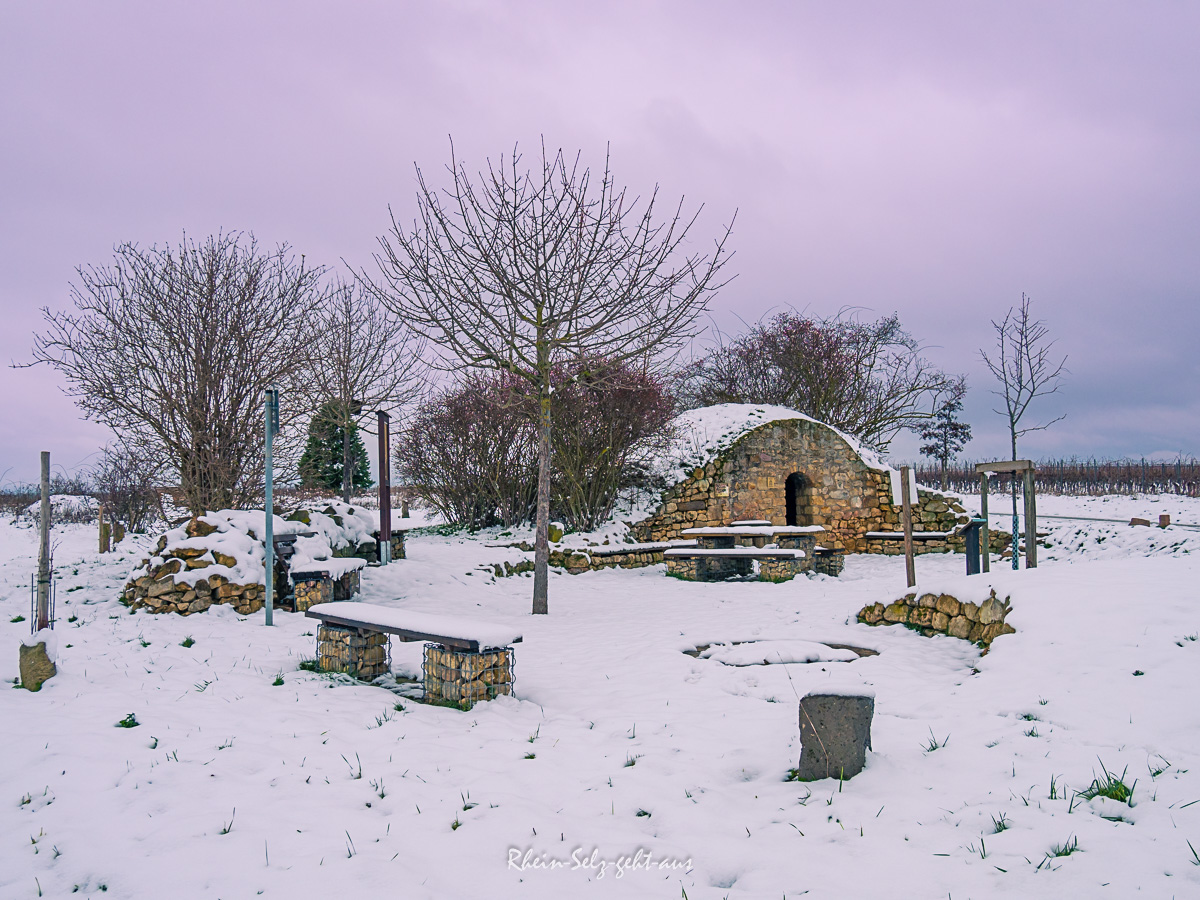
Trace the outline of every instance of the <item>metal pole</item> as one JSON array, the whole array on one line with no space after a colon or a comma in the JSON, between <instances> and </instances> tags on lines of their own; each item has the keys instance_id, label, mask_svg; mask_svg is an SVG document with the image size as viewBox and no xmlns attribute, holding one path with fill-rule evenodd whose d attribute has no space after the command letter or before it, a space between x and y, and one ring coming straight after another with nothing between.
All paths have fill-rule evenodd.
<instances>
[{"instance_id":1,"label":"metal pole","mask_svg":"<svg viewBox=\"0 0 1200 900\"><path fill-rule=\"evenodd\" d=\"M41 451L41 488L39 526L39 558L37 588L37 604L35 624L35 630L39 631L50 626L49 608L50 604L50 543L51 511L49 487L50 479L50 452Z\"/></svg>"},{"instance_id":2,"label":"metal pole","mask_svg":"<svg viewBox=\"0 0 1200 900\"><path fill-rule=\"evenodd\" d=\"M380 410L377 414L378 420L378 472L380 512L379 545L379 561L382 566L391 562L391 544L392 520L390 473L389 429L390 415Z\"/></svg>"},{"instance_id":3,"label":"metal pole","mask_svg":"<svg viewBox=\"0 0 1200 900\"><path fill-rule=\"evenodd\" d=\"M265 392L265 535L265 625L273 626L274 584L273 513L273 486L272 455L274 431L277 426L277 390L272 388Z\"/></svg>"},{"instance_id":4,"label":"metal pole","mask_svg":"<svg viewBox=\"0 0 1200 900\"><path fill-rule=\"evenodd\" d=\"M1026 568L1037 568L1036 506L1035 501L1035 473L1032 468L1026 470L1024 476L1025 505L1026 563Z\"/></svg>"},{"instance_id":5,"label":"metal pole","mask_svg":"<svg viewBox=\"0 0 1200 900\"><path fill-rule=\"evenodd\" d=\"M984 521L981 527L981 553L982 571L986 573L990 572L990 555L988 513L988 498L989 474L985 472L980 474L981 506L981 517Z\"/></svg>"},{"instance_id":6,"label":"metal pole","mask_svg":"<svg viewBox=\"0 0 1200 900\"><path fill-rule=\"evenodd\" d=\"M900 466L901 478L902 516L904 535L904 547L906 562L907 587L913 587L916 583L912 529L912 519L909 474L910 470L908 466Z\"/></svg>"}]
</instances>

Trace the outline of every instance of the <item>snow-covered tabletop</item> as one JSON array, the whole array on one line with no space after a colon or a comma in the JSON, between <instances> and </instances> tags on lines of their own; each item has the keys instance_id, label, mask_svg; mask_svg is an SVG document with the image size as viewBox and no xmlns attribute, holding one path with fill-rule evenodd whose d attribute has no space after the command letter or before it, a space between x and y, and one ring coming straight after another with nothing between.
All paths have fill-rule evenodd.
<instances>
[{"instance_id":1,"label":"snow-covered tabletop","mask_svg":"<svg viewBox=\"0 0 1200 900\"><path fill-rule=\"evenodd\" d=\"M522 636L508 627L467 617L456 617L414 612L355 601L340 601L316 605L307 611L306 615L313 618L350 621L389 630L412 633L412 637L401 635L404 640L431 640L454 639L458 641L476 643L479 649L498 648L522 641Z\"/></svg>"}]
</instances>

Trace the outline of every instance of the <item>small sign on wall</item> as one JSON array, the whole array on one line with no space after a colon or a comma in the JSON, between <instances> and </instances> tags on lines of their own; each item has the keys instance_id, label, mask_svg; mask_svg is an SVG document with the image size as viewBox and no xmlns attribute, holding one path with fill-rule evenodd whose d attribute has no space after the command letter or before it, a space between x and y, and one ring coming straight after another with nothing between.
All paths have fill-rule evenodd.
<instances>
[{"instance_id":1,"label":"small sign on wall","mask_svg":"<svg viewBox=\"0 0 1200 900\"><path fill-rule=\"evenodd\" d=\"M892 505L898 508L902 506L901 476L898 470L890 470L890 478L892 498ZM909 479L909 491L910 503L914 505L917 503L918 497L917 483L914 468L908 469Z\"/></svg>"}]
</instances>

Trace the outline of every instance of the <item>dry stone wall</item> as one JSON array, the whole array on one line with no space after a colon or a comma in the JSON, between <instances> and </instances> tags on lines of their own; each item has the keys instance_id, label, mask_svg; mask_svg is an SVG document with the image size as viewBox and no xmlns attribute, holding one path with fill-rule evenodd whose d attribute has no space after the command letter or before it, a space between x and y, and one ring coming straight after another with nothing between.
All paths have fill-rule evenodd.
<instances>
[{"instance_id":1,"label":"dry stone wall","mask_svg":"<svg viewBox=\"0 0 1200 900\"><path fill-rule=\"evenodd\" d=\"M645 542L678 539L685 528L727 525L736 520L759 519L778 525L787 525L787 482L794 472L803 477L795 500L796 525L823 525L822 547L853 552L900 553L904 550L892 542L866 539L866 533L900 530L900 509L892 505L889 473L869 467L846 441L828 427L804 418L772 421L743 435L708 465L694 469L685 480L667 490L656 512L633 527L636 538ZM921 489L914 511L914 531L945 532L969 521L965 511L954 499ZM963 539L957 536L947 541L922 541L915 547L917 553L963 549Z\"/></svg>"},{"instance_id":2,"label":"dry stone wall","mask_svg":"<svg viewBox=\"0 0 1200 900\"><path fill-rule=\"evenodd\" d=\"M877 603L864 607L857 616L859 622L872 625L904 624L928 636L943 634L971 641L987 649L995 638L1016 631L1005 620L1011 608L1009 597L999 600L993 587L983 603L963 602L948 594L918 593L912 592L889 604Z\"/></svg>"}]
</instances>

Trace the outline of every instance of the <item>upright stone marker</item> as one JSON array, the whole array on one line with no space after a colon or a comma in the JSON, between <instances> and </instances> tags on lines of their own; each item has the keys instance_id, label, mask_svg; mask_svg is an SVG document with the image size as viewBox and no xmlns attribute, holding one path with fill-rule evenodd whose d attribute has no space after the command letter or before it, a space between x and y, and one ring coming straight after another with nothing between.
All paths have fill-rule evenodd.
<instances>
[{"instance_id":1,"label":"upright stone marker","mask_svg":"<svg viewBox=\"0 0 1200 900\"><path fill-rule=\"evenodd\" d=\"M800 702L799 716L802 748L797 771L799 780L816 780L826 778L848 779L861 772L865 765L866 750L871 747L870 731L874 708L874 698L869 696L832 694L808 694Z\"/></svg>"}]
</instances>

